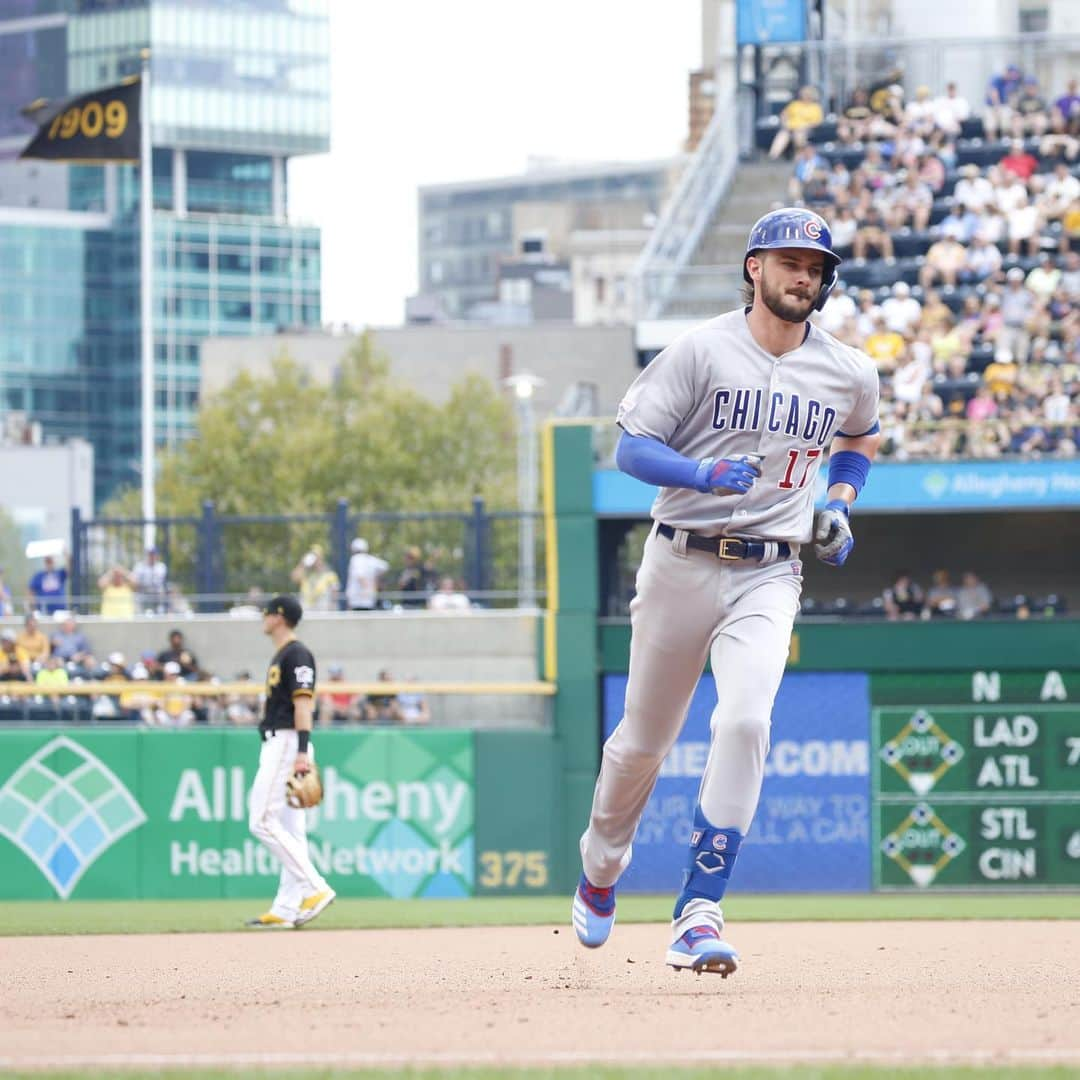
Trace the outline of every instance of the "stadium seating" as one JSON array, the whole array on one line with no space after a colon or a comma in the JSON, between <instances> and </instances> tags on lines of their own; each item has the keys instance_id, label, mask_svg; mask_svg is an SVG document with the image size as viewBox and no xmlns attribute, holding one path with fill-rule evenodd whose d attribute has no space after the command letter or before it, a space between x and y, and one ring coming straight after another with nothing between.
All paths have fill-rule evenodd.
<instances>
[{"instance_id":1,"label":"stadium seating","mask_svg":"<svg viewBox=\"0 0 1080 1080\"><path fill-rule=\"evenodd\" d=\"M922 141L904 122L879 138L850 141L850 123L833 113L808 133L808 142L828 165L828 171L792 179L796 195L808 184L808 204L837 221L836 205L850 205L838 291L820 317L825 327L850 344L862 347L900 282L908 287L895 295L925 304L928 282L945 307L937 309L933 325L924 326L922 316L898 327L904 340L902 351L894 344L877 353L882 379L882 426L890 432L882 453L904 459L922 456L1076 455L1080 444L1080 417L1067 406L1080 400L1080 260L1080 197L1050 202L1044 192L1052 182L1067 190L1070 182L1054 176L1063 160L1068 175L1080 181L1080 140L1069 144L1059 127L1051 138L1011 130L989 139L978 115L963 121L955 137L923 131ZM989 183L989 198L1000 210L993 221L976 208L977 229L990 229L989 240L1001 257L985 257L973 267L956 266L940 243L946 218L949 229L972 225L950 217L960 198L971 198L977 175ZM916 218L912 203L903 201L906 167L918 167L935 187ZM780 120L771 116L757 124L756 145L770 147ZM1009 167L1024 174L1034 166L1031 180L1004 180L1003 158ZM874 232L859 233L871 205L879 212ZM1024 278L1022 303L1005 288L1019 274ZM905 370L904 394L893 394L894 371ZM911 386L930 393L916 401ZM921 437L937 424L939 437ZM843 309L857 298L862 307ZM914 194L927 200L925 186Z\"/></svg>"}]
</instances>

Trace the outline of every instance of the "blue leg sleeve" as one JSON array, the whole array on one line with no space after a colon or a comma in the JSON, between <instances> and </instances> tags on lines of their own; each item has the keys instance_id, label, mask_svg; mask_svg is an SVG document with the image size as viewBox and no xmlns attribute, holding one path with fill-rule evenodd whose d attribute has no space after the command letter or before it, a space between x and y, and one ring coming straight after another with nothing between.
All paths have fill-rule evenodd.
<instances>
[{"instance_id":1,"label":"blue leg sleeve","mask_svg":"<svg viewBox=\"0 0 1080 1080\"><path fill-rule=\"evenodd\" d=\"M716 829L707 822L701 808L696 806L687 867L683 874L683 887L675 905L673 918L679 918L688 901L699 898L717 902L723 898L743 837L742 833L734 829Z\"/></svg>"}]
</instances>

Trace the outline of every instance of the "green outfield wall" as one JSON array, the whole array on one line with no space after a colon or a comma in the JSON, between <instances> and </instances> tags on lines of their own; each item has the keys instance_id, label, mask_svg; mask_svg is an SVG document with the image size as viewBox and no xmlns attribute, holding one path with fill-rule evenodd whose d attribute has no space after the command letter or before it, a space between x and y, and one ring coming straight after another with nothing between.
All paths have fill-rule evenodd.
<instances>
[{"instance_id":1,"label":"green outfield wall","mask_svg":"<svg viewBox=\"0 0 1080 1080\"><path fill-rule=\"evenodd\" d=\"M792 640L788 672L861 672L869 675L863 711L869 773L869 880L873 889L890 891L1080 889L1080 624L1073 619L1026 622L798 624ZM629 625L607 624L599 628L599 653L604 676L618 676L628 669ZM806 780L807 800L829 789L828 779ZM817 717L825 704L808 696L804 706L808 717ZM787 888L799 887L788 874Z\"/></svg>"},{"instance_id":2,"label":"green outfield wall","mask_svg":"<svg viewBox=\"0 0 1080 1080\"><path fill-rule=\"evenodd\" d=\"M0 899L265 897L273 892L278 867L247 829L247 799L257 766L260 741L252 730L156 731L58 728L0 731ZM552 737L530 733L358 730L318 733L315 742L326 791L322 805L308 814L312 857L340 895L362 897L460 897L549 891L557 834L557 765Z\"/></svg>"},{"instance_id":3,"label":"green outfield wall","mask_svg":"<svg viewBox=\"0 0 1080 1080\"><path fill-rule=\"evenodd\" d=\"M977 621L960 623L945 621L896 622L854 619L835 623L796 623L788 664L793 670L893 672L928 674L984 670L1080 670L1080 620L1070 619ZM621 673L628 669L630 630L628 621L612 622L599 627L599 660L603 673Z\"/></svg>"}]
</instances>

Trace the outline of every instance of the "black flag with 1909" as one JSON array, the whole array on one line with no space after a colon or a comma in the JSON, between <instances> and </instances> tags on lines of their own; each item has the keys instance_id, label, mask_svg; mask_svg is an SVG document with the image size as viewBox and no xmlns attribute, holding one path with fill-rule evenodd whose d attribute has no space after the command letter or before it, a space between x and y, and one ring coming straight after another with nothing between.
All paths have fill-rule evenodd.
<instances>
[{"instance_id":1,"label":"black flag with 1909","mask_svg":"<svg viewBox=\"0 0 1080 1080\"><path fill-rule=\"evenodd\" d=\"M44 122L19 157L60 161L103 162L138 162L140 154L140 82L137 76L118 85L90 92L70 100Z\"/></svg>"}]
</instances>

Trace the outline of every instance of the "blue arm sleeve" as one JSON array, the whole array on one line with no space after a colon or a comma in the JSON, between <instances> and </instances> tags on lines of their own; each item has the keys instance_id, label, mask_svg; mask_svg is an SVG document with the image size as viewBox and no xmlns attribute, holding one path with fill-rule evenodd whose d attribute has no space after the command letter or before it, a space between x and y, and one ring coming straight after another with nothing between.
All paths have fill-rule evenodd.
<instances>
[{"instance_id":1,"label":"blue arm sleeve","mask_svg":"<svg viewBox=\"0 0 1080 1080\"><path fill-rule=\"evenodd\" d=\"M837 451L830 456L828 479L828 486L838 483L846 483L852 486L858 494L862 489L870 472L871 464L869 458L857 451Z\"/></svg>"},{"instance_id":2,"label":"blue arm sleeve","mask_svg":"<svg viewBox=\"0 0 1080 1080\"><path fill-rule=\"evenodd\" d=\"M696 476L701 463L688 458L658 440L643 436L633 436L623 431L616 449L615 462L620 470L646 483L666 487L679 487L698 490Z\"/></svg>"}]
</instances>

